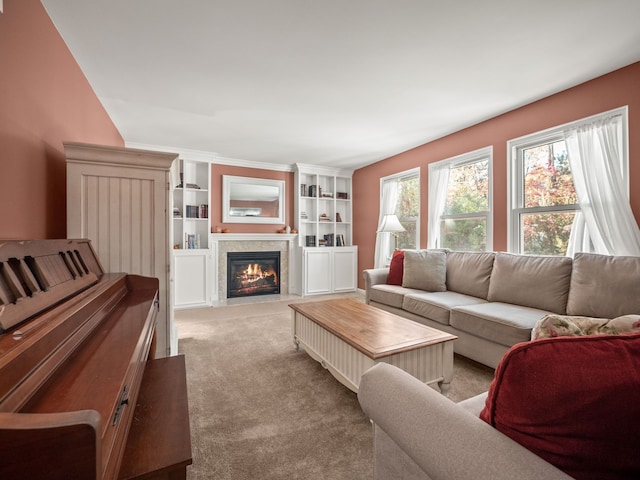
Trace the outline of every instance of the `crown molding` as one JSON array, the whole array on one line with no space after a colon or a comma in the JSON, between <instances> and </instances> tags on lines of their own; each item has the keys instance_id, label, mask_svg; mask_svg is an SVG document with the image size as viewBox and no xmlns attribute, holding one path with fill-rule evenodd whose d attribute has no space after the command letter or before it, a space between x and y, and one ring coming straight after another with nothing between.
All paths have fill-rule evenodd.
<instances>
[{"instance_id":1,"label":"crown molding","mask_svg":"<svg viewBox=\"0 0 640 480\"><path fill-rule=\"evenodd\" d=\"M243 167L248 168L268 170L290 172L294 172L294 165L277 164L245 160L225 157L221 156L214 152L187 149L178 147L165 146L137 143L127 143L125 145L129 148L133 148L165 152L169 151L178 153L181 159L195 161L201 161L216 164Z\"/></svg>"},{"instance_id":2,"label":"crown molding","mask_svg":"<svg viewBox=\"0 0 640 480\"><path fill-rule=\"evenodd\" d=\"M297 163L293 165L296 171L302 170L306 172L313 173L321 175L326 175L330 176L334 175L339 176L352 176L354 169L349 169L324 166L312 165Z\"/></svg>"}]
</instances>

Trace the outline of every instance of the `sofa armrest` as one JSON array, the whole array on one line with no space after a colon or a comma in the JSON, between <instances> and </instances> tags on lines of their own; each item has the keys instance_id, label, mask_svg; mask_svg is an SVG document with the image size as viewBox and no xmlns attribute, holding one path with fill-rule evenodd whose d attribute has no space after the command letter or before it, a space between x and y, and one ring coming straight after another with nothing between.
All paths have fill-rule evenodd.
<instances>
[{"instance_id":1,"label":"sofa armrest","mask_svg":"<svg viewBox=\"0 0 640 480\"><path fill-rule=\"evenodd\" d=\"M362 274L365 282L365 302L369 305L369 295L370 287L377 284L386 284L389 272L389 268L387 266L386 268L368 269L363 270Z\"/></svg>"},{"instance_id":2,"label":"sofa armrest","mask_svg":"<svg viewBox=\"0 0 640 480\"><path fill-rule=\"evenodd\" d=\"M429 478L454 478L458 480L476 480L480 478L506 480L571 479L567 475L420 381L396 367L381 363L371 368L362 376L359 388L358 398L365 413L380 428L417 464Z\"/></svg>"}]
</instances>

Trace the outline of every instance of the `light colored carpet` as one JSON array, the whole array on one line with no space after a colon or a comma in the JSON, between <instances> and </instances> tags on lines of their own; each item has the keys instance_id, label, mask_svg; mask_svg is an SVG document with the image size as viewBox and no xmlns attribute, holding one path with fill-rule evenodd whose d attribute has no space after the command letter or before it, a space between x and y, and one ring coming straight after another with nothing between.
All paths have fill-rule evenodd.
<instances>
[{"instance_id":1,"label":"light colored carpet","mask_svg":"<svg viewBox=\"0 0 640 480\"><path fill-rule=\"evenodd\" d=\"M299 479L313 480L372 479L372 426L361 410L355 394L341 384L302 350L296 352L291 335L291 314L288 305L291 301L269 301L271 302L177 311L176 318L179 334L179 352L186 355L193 461L188 470L188 480ZM493 374L492 370L456 356L454 377L449 396L454 402L487 390ZM317 297L298 298L294 301L316 301L330 297Z\"/></svg>"}]
</instances>

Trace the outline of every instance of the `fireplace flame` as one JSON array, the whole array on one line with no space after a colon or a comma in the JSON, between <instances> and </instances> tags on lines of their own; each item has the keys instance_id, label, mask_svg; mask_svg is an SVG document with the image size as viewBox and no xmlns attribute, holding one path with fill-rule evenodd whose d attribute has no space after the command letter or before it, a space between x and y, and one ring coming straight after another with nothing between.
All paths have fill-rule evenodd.
<instances>
[{"instance_id":1,"label":"fireplace flame","mask_svg":"<svg viewBox=\"0 0 640 480\"><path fill-rule=\"evenodd\" d=\"M241 272L240 278L240 282L243 287L249 286L253 283L260 281L266 278L273 277L274 283L277 283L277 278L275 270L271 267L263 271L260 265L256 263L252 264L248 264L246 269Z\"/></svg>"}]
</instances>

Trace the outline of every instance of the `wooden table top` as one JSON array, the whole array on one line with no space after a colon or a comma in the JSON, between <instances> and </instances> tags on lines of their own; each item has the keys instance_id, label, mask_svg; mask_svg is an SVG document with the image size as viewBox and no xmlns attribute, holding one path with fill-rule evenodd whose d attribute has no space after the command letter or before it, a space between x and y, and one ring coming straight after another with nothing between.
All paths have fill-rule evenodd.
<instances>
[{"instance_id":1,"label":"wooden table top","mask_svg":"<svg viewBox=\"0 0 640 480\"><path fill-rule=\"evenodd\" d=\"M352 299L337 299L324 301L289 304L291 308L322 327L372 359L376 359L404 352L447 341L456 340L456 336L418 323L380 309Z\"/></svg>"}]
</instances>

